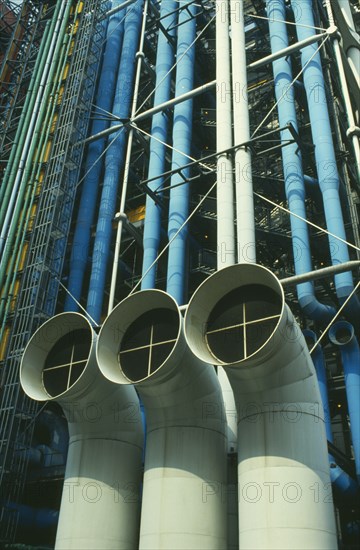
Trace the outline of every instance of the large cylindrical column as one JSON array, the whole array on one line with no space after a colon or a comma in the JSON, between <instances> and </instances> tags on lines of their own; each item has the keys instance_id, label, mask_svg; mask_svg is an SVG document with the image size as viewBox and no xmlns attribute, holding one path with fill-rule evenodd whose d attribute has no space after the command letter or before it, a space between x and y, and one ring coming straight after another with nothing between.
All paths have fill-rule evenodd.
<instances>
[{"instance_id":1,"label":"large cylindrical column","mask_svg":"<svg viewBox=\"0 0 360 550\"><path fill-rule=\"evenodd\" d=\"M96 336L86 318L76 313L63 313L44 323L34 334L24 351L20 375L22 387L28 396L39 401L54 400L61 405L68 421L70 439L56 542L56 550L82 549L126 550L138 548L142 443L143 439L138 398L133 388L116 386L102 376L95 359Z\"/></svg>"},{"instance_id":2,"label":"large cylindrical column","mask_svg":"<svg viewBox=\"0 0 360 550\"><path fill-rule=\"evenodd\" d=\"M224 269L209 277L196 291L189 304L185 319L185 335L190 348L201 360L223 366L227 373L236 399L238 422L239 547L249 549L287 549L312 548L333 549L337 546L333 507L329 496L330 480L323 410L314 368L302 334L285 302L282 288L276 277L266 268L253 264L239 264Z\"/></svg>"},{"instance_id":3,"label":"large cylindrical column","mask_svg":"<svg viewBox=\"0 0 360 550\"><path fill-rule=\"evenodd\" d=\"M227 549L226 536L226 422L221 392L214 368L202 363L188 349L183 335L182 316L174 299L164 292L155 290L145 290L129 296L115 308L106 320L100 332L97 349L98 361L105 376L119 384L135 384L146 412L147 431L139 549L144 550L195 549Z\"/></svg>"}]
</instances>

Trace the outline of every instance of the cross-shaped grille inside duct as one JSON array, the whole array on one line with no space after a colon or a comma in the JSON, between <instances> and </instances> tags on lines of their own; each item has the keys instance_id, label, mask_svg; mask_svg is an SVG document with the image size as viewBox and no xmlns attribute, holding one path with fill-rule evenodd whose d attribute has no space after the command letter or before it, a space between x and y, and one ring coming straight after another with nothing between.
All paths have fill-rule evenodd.
<instances>
[{"instance_id":1,"label":"cross-shaped grille inside duct","mask_svg":"<svg viewBox=\"0 0 360 550\"><path fill-rule=\"evenodd\" d=\"M49 353L46 359L42 374L43 385L49 396L54 397L60 395L72 386L81 375L88 361L91 344L91 331L87 329L79 329L68 333L59 339L55 344Z\"/></svg>"},{"instance_id":2,"label":"cross-shaped grille inside duct","mask_svg":"<svg viewBox=\"0 0 360 550\"><path fill-rule=\"evenodd\" d=\"M260 349L265 342L269 339L277 324L281 313L282 302L278 294L274 291L261 285L252 284L236 288L224 296L213 309L209 317L205 334L206 345L214 358L223 363L230 363L243 360L250 356Z\"/></svg>"},{"instance_id":3,"label":"cross-shaped grille inside duct","mask_svg":"<svg viewBox=\"0 0 360 550\"><path fill-rule=\"evenodd\" d=\"M123 372L128 379L135 382L143 379L155 372L160 367L170 354L174 346L177 339L179 328L178 312L163 308L157 308L143 314L128 327L120 345L119 354L118 358Z\"/></svg>"}]
</instances>

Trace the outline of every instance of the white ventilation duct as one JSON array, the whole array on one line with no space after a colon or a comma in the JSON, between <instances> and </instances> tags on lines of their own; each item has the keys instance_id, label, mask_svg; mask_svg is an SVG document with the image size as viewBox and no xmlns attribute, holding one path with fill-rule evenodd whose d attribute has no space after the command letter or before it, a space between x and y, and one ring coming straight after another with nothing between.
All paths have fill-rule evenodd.
<instances>
[{"instance_id":1,"label":"white ventilation duct","mask_svg":"<svg viewBox=\"0 0 360 550\"><path fill-rule=\"evenodd\" d=\"M223 366L230 380L236 401L238 417L239 548L258 549L289 550L303 548L332 549L337 547L323 412L315 371L303 336L284 300L283 290L277 278L266 268L253 264L238 264L224 269L211 276L198 288L189 304L185 319L185 333L188 344L197 357L205 362Z\"/></svg>"},{"instance_id":2,"label":"white ventilation duct","mask_svg":"<svg viewBox=\"0 0 360 550\"><path fill-rule=\"evenodd\" d=\"M103 374L112 381L121 384L134 384L144 405L146 414L147 430L144 479L139 548L157 550L182 549L226 549L226 486L226 420L220 387L214 368L202 363L188 349L183 334L183 320L175 300L167 294L158 290L144 290L128 297L114 309L104 323L100 333L97 348L97 356Z\"/></svg>"},{"instance_id":3,"label":"white ventilation duct","mask_svg":"<svg viewBox=\"0 0 360 550\"><path fill-rule=\"evenodd\" d=\"M100 372L95 357L95 344L97 337L86 318L77 313L64 313L54 317L42 325L34 334L24 351L20 375L22 387L28 396L38 401L54 400L61 405L68 421L70 439L55 549L60 550L70 549L103 550L136 549L138 545L142 446L143 436L138 398L133 388L116 386L104 378Z\"/></svg>"}]
</instances>

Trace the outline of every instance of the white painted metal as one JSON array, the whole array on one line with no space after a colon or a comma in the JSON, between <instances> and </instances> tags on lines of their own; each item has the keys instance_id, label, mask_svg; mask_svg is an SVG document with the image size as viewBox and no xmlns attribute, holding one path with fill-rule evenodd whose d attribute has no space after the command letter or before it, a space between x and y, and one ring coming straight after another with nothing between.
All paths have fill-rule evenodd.
<instances>
[{"instance_id":1,"label":"white painted metal","mask_svg":"<svg viewBox=\"0 0 360 550\"><path fill-rule=\"evenodd\" d=\"M95 357L96 336L86 318L76 313L63 313L44 323L35 333L27 345L22 359L20 376L22 387L28 396L38 401L54 400L60 404L68 421L70 439L55 549L60 550L122 550L136 549L138 545L140 506L141 463L143 436L137 395L133 388L114 385L104 378L100 372ZM62 337L71 336L71 332L82 329L91 333L89 353L82 375L65 391L53 397L46 391L43 380L43 371L45 363L54 346Z\"/></svg>"},{"instance_id":2,"label":"white painted metal","mask_svg":"<svg viewBox=\"0 0 360 550\"><path fill-rule=\"evenodd\" d=\"M217 0L216 5L216 78L217 82L216 91L216 148L218 152L229 149L233 146L232 129L232 93L230 60L229 0ZM228 152L217 157L217 208L218 212L217 235L217 266L218 270L235 263L235 237L234 214L233 169L232 159Z\"/></svg>"},{"instance_id":3,"label":"white painted metal","mask_svg":"<svg viewBox=\"0 0 360 550\"><path fill-rule=\"evenodd\" d=\"M116 285L119 265L121 242L125 207L130 169L130 163L132 148L134 129L135 128L131 127L128 138L124 168L123 181L121 191L121 196L118 215L117 217L118 221L114 249L114 255L109 293L108 314L110 313L114 306ZM142 67L142 63L144 56L144 49L145 31L148 8L148 0L145 0L144 4L142 25L140 35L139 49L136 55L136 70L132 104L130 118L134 117L136 112L140 81Z\"/></svg>"},{"instance_id":4,"label":"white painted metal","mask_svg":"<svg viewBox=\"0 0 360 550\"><path fill-rule=\"evenodd\" d=\"M359 180L360 180L360 146L359 139L357 135L357 129L347 82L342 58L340 44L337 35L334 35L333 40L333 45L341 86L341 88L345 106L345 111L348 123L347 133L351 139L353 145L355 156L355 168L356 168ZM326 0L325 5L330 24L334 25L334 19L330 0ZM350 199L349 204L350 208L354 209L355 218L357 212ZM359 61L360 63L360 56Z\"/></svg>"},{"instance_id":5,"label":"white painted metal","mask_svg":"<svg viewBox=\"0 0 360 550\"><path fill-rule=\"evenodd\" d=\"M236 399L238 418L239 548L254 549L289 550L303 548L332 549L337 547L323 412L315 371L302 333L285 302L282 288L276 277L266 268L252 264L240 264L220 271L211 276L198 288L189 304L185 318L185 335L190 348L204 362L222 364L227 372ZM215 308L226 295L235 289L246 287L243 292L246 301L249 285L256 285L263 296L269 294L277 305L278 315L267 337L261 325L248 342L253 347L247 357L232 363L224 363L215 356L206 337L208 323ZM229 346L224 332L224 350ZM261 344L256 347L257 337ZM232 301L228 307L236 305Z\"/></svg>"},{"instance_id":6,"label":"white painted metal","mask_svg":"<svg viewBox=\"0 0 360 550\"><path fill-rule=\"evenodd\" d=\"M350 32L354 37L357 43L359 44L359 36L356 30L354 21L350 5L349 0L338 0L338 4L342 14L346 22ZM360 80L360 47L350 46L347 51L347 57L351 68L354 74L356 81L359 82Z\"/></svg>"},{"instance_id":7,"label":"white painted metal","mask_svg":"<svg viewBox=\"0 0 360 550\"><path fill-rule=\"evenodd\" d=\"M226 534L226 428L223 401L215 370L199 361L188 349L183 334L182 317L174 299L162 291L154 290L144 290L128 297L115 308L105 321L99 335L97 354L103 374L115 383L122 384L134 383L146 410L147 429L139 548L156 550L182 549L227 549ZM138 381L140 361L136 359L130 368L138 373L130 378L124 371L124 364L121 355L121 346L130 326L143 315L160 308L173 312L177 320L172 349L158 368L149 374L146 366ZM145 320L141 330L153 332L151 323ZM154 348L148 345L149 359Z\"/></svg>"},{"instance_id":8,"label":"white painted metal","mask_svg":"<svg viewBox=\"0 0 360 550\"><path fill-rule=\"evenodd\" d=\"M250 140L249 114L247 84L244 19L243 2L236 0L230 0L231 26L232 70L233 105L234 129L234 144L237 145ZM251 156L249 148L244 146L238 148L235 153L235 178L237 233L237 240L238 262L252 263L256 261L255 236L255 219L253 193L252 179Z\"/></svg>"}]
</instances>

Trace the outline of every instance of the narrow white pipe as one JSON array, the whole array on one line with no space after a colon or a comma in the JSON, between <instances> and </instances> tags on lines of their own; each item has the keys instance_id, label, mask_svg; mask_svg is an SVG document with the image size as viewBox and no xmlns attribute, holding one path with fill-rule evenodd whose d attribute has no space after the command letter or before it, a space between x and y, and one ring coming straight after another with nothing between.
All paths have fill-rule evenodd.
<instances>
[{"instance_id":1,"label":"narrow white pipe","mask_svg":"<svg viewBox=\"0 0 360 550\"><path fill-rule=\"evenodd\" d=\"M170 295L158 290L143 290L128 297L115 307L104 323L100 333L97 348L97 357L103 373L109 380L121 385L134 384L145 408L147 428L139 550L163 550L226 549L226 510L226 424L221 390L214 369L195 358L186 345L183 333L183 319L176 302Z\"/></svg>"},{"instance_id":2,"label":"narrow white pipe","mask_svg":"<svg viewBox=\"0 0 360 550\"><path fill-rule=\"evenodd\" d=\"M223 151L233 146L232 131L232 96L230 62L230 39L229 16L229 0L216 0L216 78L217 82L216 91L216 151ZM235 235L234 218L233 163L230 155L226 153L217 157L217 207L218 211L217 232L217 270L235 263Z\"/></svg>"},{"instance_id":3,"label":"narrow white pipe","mask_svg":"<svg viewBox=\"0 0 360 550\"><path fill-rule=\"evenodd\" d=\"M350 32L356 39L359 45L359 37L356 31L355 25L350 5L349 0L337 0L340 10L348 26ZM353 72L357 82L359 83L360 79L360 44L358 47L350 46L346 52L349 64Z\"/></svg>"},{"instance_id":4,"label":"narrow white pipe","mask_svg":"<svg viewBox=\"0 0 360 550\"><path fill-rule=\"evenodd\" d=\"M58 38L60 28L65 10L69 2L63 2L60 10L58 16L54 30L53 37L51 42L39 87L34 105L33 110L24 144L12 190L6 215L1 229L0 240L0 255L2 253L11 224L18 221L12 219L14 206L17 200L18 191L23 174L31 142L38 137L33 135L33 132L42 102L44 90L47 83L47 79L51 64L54 51Z\"/></svg>"},{"instance_id":5,"label":"narrow white pipe","mask_svg":"<svg viewBox=\"0 0 360 550\"><path fill-rule=\"evenodd\" d=\"M255 61L247 65L247 70L256 70L281 58L287 56L300 50L308 45L318 42L322 41L326 36L331 35L338 29L331 27L323 33L317 34L291 45L275 53L270 54Z\"/></svg>"},{"instance_id":6,"label":"narrow white pipe","mask_svg":"<svg viewBox=\"0 0 360 550\"><path fill-rule=\"evenodd\" d=\"M339 41L336 35L333 38L333 44L337 66L341 85L341 89L345 105L345 110L348 123L348 128L347 132L352 142L355 154L356 168L359 180L360 180L360 146L359 139L356 133L356 124L345 74ZM330 0L326 0L325 5L330 25L334 25L334 18ZM356 214L356 209L351 204L350 200L350 208L353 208L355 216Z\"/></svg>"},{"instance_id":7,"label":"narrow white pipe","mask_svg":"<svg viewBox=\"0 0 360 550\"><path fill-rule=\"evenodd\" d=\"M250 141L249 111L248 102L244 20L243 1L235 0L230 0L231 26L232 67L233 95L234 139L235 145ZM252 179L251 156L249 148L240 146L235 153L235 178L237 233L237 240L238 262L256 263L255 230L255 218Z\"/></svg>"},{"instance_id":8,"label":"narrow white pipe","mask_svg":"<svg viewBox=\"0 0 360 550\"><path fill-rule=\"evenodd\" d=\"M185 318L185 336L190 348L200 360L221 365L226 371L235 395L238 420L239 547L248 550L296 550L303 548L333 549L337 547L323 410L315 370L302 333L285 302L282 287L276 277L266 268L252 264L239 264L217 272L206 280L197 290L190 301Z\"/></svg>"},{"instance_id":9,"label":"narrow white pipe","mask_svg":"<svg viewBox=\"0 0 360 550\"><path fill-rule=\"evenodd\" d=\"M97 337L86 318L77 313L64 313L54 317L42 325L35 333L25 349L20 370L20 380L26 395L38 401L55 401L60 404L68 421L70 439L55 548L59 550L136 550L138 546L142 444L143 439L138 398L133 388L116 386L101 376L95 357L95 346Z\"/></svg>"},{"instance_id":10,"label":"narrow white pipe","mask_svg":"<svg viewBox=\"0 0 360 550\"><path fill-rule=\"evenodd\" d=\"M233 97L231 75L230 30L229 0L216 0L216 7L216 146L217 153L233 147L232 114ZM236 246L234 216L234 168L231 154L225 153L217 157L217 269L220 270L236 263ZM222 367L218 367L218 377L224 402L227 425L227 453L234 453L237 445L237 419L234 395L225 371ZM236 493L236 463L229 457L227 463L227 500L228 548L235 548L238 542L237 529L237 500L233 498Z\"/></svg>"},{"instance_id":11,"label":"narrow white pipe","mask_svg":"<svg viewBox=\"0 0 360 550\"><path fill-rule=\"evenodd\" d=\"M148 7L148 0L145 0L143 11L143 17L140 38L139 48L137 54L137 62L132 105L130 119L134 117L136 112L140 81L141 72L144 55L143 51L144 47L145 31ZM120 216L117 227L111 278L109 297L108 314L111 312L114 306L116 285L118 272L123 223L123 216ZM133 138L134 129L131 127L128 138L126 155L124 169L123 181L119 209L119 214L124 214L127 193Z\"/></svg>"}]
</instances>

